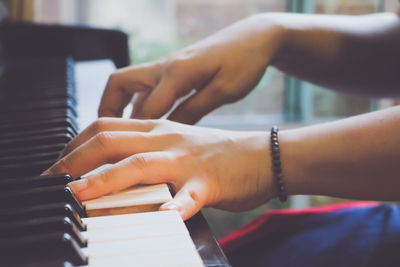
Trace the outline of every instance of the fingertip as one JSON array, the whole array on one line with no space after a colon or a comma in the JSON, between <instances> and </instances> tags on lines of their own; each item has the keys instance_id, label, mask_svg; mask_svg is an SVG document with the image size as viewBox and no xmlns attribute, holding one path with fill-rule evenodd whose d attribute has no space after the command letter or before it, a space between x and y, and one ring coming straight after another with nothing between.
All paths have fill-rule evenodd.
<instances>
[{"instance_id":1,"label":"fingertip","mask_svg":"<svg viewBox=\"0 0 400 267\"><path fill-rule=\"evenodd\" d=\"M174 210L179 211L179 209L178 205L174 204L176 203L170 202L168 202L164 204L160 207L160 210Z\"/></svg>"},{"instance_id":2,"label":"fingertip","mask_svg":"<svg viewBox=\"0 0 400 267\"><path fill-rule=\"evenodd\" d=\"M79 197L79 196L83 191L88 189L89 185L88 183L88 179L84 178L69 183L68 185L75 194Z\"/></svg>"},{"instance_id":3,"label":"fingertip","mask_svg":"<svg viewBox=\"0 0 400 267\"><path fill-rule=\"evenodd\" d=\"M173 121L185 124L193 125L194 124L200 120L201 119L193 116L187 116L190 114L187 112L174 112L166 119Z\"/></svg>"},{"instance_id":4,"label":"fingertip","mask_svg":"<svg viewBox=\"0 0 400 267\"><path fill-rule=\"evenodd\" d=\"M182 205L180 205L175 202L166 202L168 203L164 203L159 209L161 211L174 211L178 212L180 216L181 216L184 221L184 215L185 214L184 209L183 210Z\"/></svg>"},{"instance_id":5,"label":"fingertip","mask_svg":"<svg viewBox=\"0 0 400 267\"><path fill-rule=\"evenodd\" d=\"M46 170L43 172L42 172L41 176L45 175L49 175L53 174L50 170L49 168L48 170Z\"/></svg>"}]
</instances>

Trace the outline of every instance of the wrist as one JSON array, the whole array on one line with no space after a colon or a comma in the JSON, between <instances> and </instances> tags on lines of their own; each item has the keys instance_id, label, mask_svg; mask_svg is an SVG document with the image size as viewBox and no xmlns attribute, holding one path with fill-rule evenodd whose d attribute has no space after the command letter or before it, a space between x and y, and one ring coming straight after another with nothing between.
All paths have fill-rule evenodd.
<instances>
[{"instance_id":1,"label":"wrist","mask_svg":"<svg viewBox=\"0 0 400 267\"><path fill-rule=\"evenodd\" d=\"M271 168L270 143L270 132L246 132L246 150L249 150L249 159L251 163L254 167L253 172L251 179L255 179L254 186L256 186L256 193L253 197L257 198L257 203L260 204L266 203L269 200L278 196L278 192L273 180Z\"/></svg>"},{"instance_id":2,"label":"wrist","mask_svg":"<svg viewBox=\"0 0 400 267\"><path fill-rule=\"evenodd\" d=\"M309 174L307 170L308 163L307 162L308 158L304 153L305 150L304 145L301 141L301 137L299 137L295 130L286 130L279 133L280 152L284 183L285 183L285 189L288 196L291 195L307 194L311 193L308 190L312 187L312 183L309 179Z\"/></svg>"},{"instance_id":3,"label":"wrist","mask_svg":"<svg viewBox=\"0 0 400 267\"><path fill-rule=\"evenodd\" d=\"M276 13L263 13L252 16L257 20L258 20L258 24L263 25L264 37L264 49L268 50L270 51L268 56L269 60L269 65L274 66L278 64L282 59L285 54L285 50L287 49L293 34L293 30L289 24L282 22L284 21L283 16L281 19L282 14Z\"/></svg>"},{"instance_id":4,"label":"wrist","mask_svg":"<svg viewBox=\"0 0 400 267\"><path fill-rule=\"evenodd\" d=\"M258 38L260 51L264 51L261 54L265 56L266 61L268 65L274 65L275 61L279 60L281 54L284 54L280 51L286 46L289 32L287 25L281 23L280 19L275 16L278 14L272 13L260 13L262 14L257 14L250 17L249 20L253 20L254 23L252 23L253 27L251 30Z\"/></svg>"},{"instance_id":5,"label":"wrist","mask_svg":"<svg viewBox=\"0 0 400 267\"><path fill-rule=\"evenodd\" d=\"M277 198L279 197L278 186L277 182L274 178L274 175L272 167L271 146L271 132L265 132L259 133L255 135L256 145L254 146L257 163L257 184L260 188L261 197L260 202L264 203L271 199ZM283 173L284 177L283 178L285 181L285 173Z\"/></svg>"}]
</instances>

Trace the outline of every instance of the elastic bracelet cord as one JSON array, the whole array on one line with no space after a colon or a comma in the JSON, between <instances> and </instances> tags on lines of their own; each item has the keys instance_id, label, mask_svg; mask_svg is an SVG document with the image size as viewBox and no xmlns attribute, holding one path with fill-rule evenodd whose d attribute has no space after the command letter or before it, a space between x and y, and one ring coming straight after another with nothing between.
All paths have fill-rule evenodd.
<instances>
[{"instance_id":1,"label":"elastic bracelet cord","mask_svg":"<svg viewBox=\"0 0 400 267\"><path fill-rule=\"evenodd\" d=\"M278 132L279 130L277 126L273 126L271 129L270 136L270 146L271 162L271 166L273 177L277 187L278 195L279 198L281 202L285 202L287 200L287 196L284 183L281 163L280 156L280 150L278 136Z\"/></svg>"}]
</instances>

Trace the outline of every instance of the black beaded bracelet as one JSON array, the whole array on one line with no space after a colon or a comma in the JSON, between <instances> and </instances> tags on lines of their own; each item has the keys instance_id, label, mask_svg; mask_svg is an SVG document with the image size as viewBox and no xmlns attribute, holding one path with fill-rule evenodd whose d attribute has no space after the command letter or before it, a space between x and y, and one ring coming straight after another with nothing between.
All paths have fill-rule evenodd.
<instances>
[{"instance_id":1,"label":"black beaded bracelet","mask_svg":"<svg viewBox=\"0 0 400 267\"><path fill-rule=\"evenodd\" d=\"M273 126L271 129L270 138L270 146L271 162L271 166L273 177L277 187L278 195L279 198L281 202L285 202L287 200L287 196L284 183L280 157L280 150L278 138L278 132L279 130L277 126Z\"/></svg>"}]
</instances>

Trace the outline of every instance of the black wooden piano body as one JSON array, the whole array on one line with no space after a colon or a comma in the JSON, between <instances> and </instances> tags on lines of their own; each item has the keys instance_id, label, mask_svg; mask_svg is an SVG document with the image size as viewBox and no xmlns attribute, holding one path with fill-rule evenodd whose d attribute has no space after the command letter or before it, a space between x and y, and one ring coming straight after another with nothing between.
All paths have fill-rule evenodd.
<instances>
[{"instance_id":1,"label":"black wooden piano body","mask_svg":"<svg viewBox=\"0 0 400 267\"><path fill-rule=\"evenodd\" d=\"M57 175L49 177L40 177L40 173L51 165L57 158L63 147L78 133L76 105L77 101L74 76L74 62L84 60L111 59L118 68L129 64L128 55L127 36L119 31L67 26L39 25L19 23L1 23L0 28L0 172L0 266L71 266L85 264L86 257L80 252L80 247L87 245L78 233L85 230L80 218L85 216L85 209L65 185L72 179L67 175ZM205 266L230 266L202 214L199 213L185 223Z\"/></svg>"}]
</instances>

